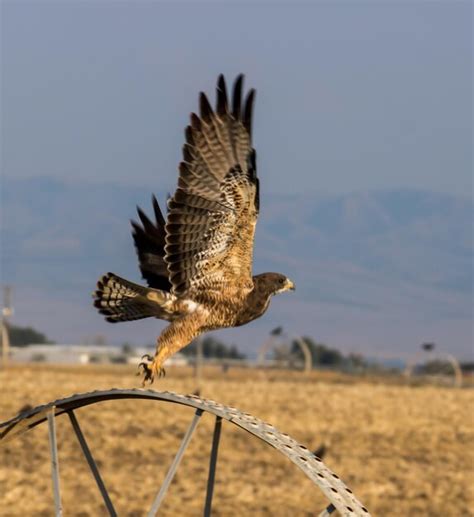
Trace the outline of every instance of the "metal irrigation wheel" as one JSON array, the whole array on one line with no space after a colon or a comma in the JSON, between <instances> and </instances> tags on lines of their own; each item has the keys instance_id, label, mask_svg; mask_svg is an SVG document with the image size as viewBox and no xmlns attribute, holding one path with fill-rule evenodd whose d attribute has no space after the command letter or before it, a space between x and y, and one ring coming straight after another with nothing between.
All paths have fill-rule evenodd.
<instances>
[{"instance_id":1,"label":"metal irrigation wheel","mask_svg":"<svg viewBox=\"0 0 474 517\"><path fill-rule=\"evenodd\" d=\"M404 373L407 378L413 378L415 375L415 368L419 365L427 365L431 361L437 361L441 363L445 363L452 370L451 372L441 371L437 374L431 374L432 378L437 379L435 377L449 379L452 373L452 383L453 387L460 388L462 387L463 381L462 371L458 361L452 354L436 354L428 358L427 358L425 354L417 353L411 361L408 362ZM430 378L430 374L424 374L425 378Z\"/></svg>"},{"instance_id":2,"label":"metal irrigation wheel","mask_svg":"<svg viewBox=\"0 0 474 517\"><path fill-rule=\"evenodd\" d=\"M111 516L117 515L93 457L74 413L76 409L106 400L123 399L143 399L167 402L183 405L195 409L195 413L172 463L148 513L148 517L152 517L156 515L176 472L181 459L204 412L212 414L216 416L210 459L204 515L211 516L212 501L222 420L225 420L245 430L273 447L288 458L316 484L331 503L320 513L320 517L329 515L336 510L343 516L370 516L368 512L337 475L327 468L321 460L287 434L280 432L273 426L235 408L195 396L141 389L113 389L79 394L42 405L22 413L8 421L0 423L0 443L13 439L45 421L48 423L55 509L56 516L62 515L55 422L55 418L63 414L68 415L83 452L103 498L106 508Z\"/></svg>"}]
</instances>

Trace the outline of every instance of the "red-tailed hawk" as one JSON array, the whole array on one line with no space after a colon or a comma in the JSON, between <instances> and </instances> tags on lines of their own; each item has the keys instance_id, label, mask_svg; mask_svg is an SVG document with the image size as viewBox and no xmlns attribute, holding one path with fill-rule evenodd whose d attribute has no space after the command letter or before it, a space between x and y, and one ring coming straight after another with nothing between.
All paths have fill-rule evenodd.
<instances>
[{"instance_id":1,"label":"red-tailed hawk","mask_svg":"<svg viewBox=\"0 0 474 517\"><path fill-rule=\"evenodd\" d=\"M183 148L183 160L180 164L177 190L169 202L166 223L157 201L153 196L155 219L154 224L138 207L138 213L142 226L132 220L133 236L139 259L141 274L150 287L140 286L108 272L98 281L94 304L110 323L154 317L171 322L158 337L155 357L147 356L148 363L141 363L144 369L144 383L164 373L163 366L166 359L206 331L243 325L261 316L267 309L272 295L294 288L294 284L284 275L277 273L268 273L252 276L253 241L259 208L259 184L256 172L256 153L251 141L252 114L255 90L250 90L242 104L243 75L237 76L230 105L223 75L218 78L216 110L212 109L204 93L200 93L200 116L191 113L191 124L185 130L186 142Z\"/></svg>"}]
</instances>

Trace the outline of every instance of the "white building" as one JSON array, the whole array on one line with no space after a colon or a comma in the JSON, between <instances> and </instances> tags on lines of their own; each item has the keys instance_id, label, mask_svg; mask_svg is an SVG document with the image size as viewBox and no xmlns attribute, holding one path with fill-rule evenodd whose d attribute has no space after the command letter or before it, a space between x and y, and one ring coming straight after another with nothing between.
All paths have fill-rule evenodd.
<instances>
[{"instance_id":1,"label":"white building","mask_svg":"<svg viewBox=\"0 0 474 517\"><path fill-rule=\"evenodd\" d=\"M98 345L78 345L56 344L32 344L27 346L17 347L11 347L11 359L15 362L31 362L61 364L121 363L135 364L136 365L142 360L141 357L145 354L153 355L156 350L148 348L132 348L129 354L124 353L121 347ZM166 362L170 365L184 365L188 364L187 358L181 354L176 354Z\"/></svg>"},{"instance_id":2,"label":"white building","mask_svg":"<svg viewBox=\"0 0 474 517\"><path fill-rule=\"evenodd\" d=\"M77 345L55 344L34 344L26 346L11 348L11 357L14 362L40 362L70 364L81 364L111 362L115 362L114 359L118 362L123 355L120 348L98 345Z\"/></svg>"}]
</instances>

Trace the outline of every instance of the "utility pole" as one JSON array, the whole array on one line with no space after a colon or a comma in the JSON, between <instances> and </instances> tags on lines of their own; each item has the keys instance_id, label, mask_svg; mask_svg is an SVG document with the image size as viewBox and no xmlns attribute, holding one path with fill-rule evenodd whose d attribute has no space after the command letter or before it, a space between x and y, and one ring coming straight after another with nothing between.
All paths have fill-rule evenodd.
<instances>
[{"instance_id":1,"label":"utility pole","mask_svg":"<svg viewBox=\"0 0 474 517\"><path fill-rule=\"evenodd\" d=\"M202 338L198 337L196 341L196 352L194 368L194 374L196 385L196 392L200 393L202 385L202 374L203 352L203 343Z\"/></svg>"},{"instance_id":2,"label":"utility pole","mask_svg":"<svg viewBox=\"0 0 474 517\"><path fill-rule=\"evenodd\" d=\"M2 364L4 369L6 369L8 365L9 361L10 341L9 339L8 322L9 317L13 314L13 310L11 306L11 286L5 285L3 287L3 305L1 317L1 328L2 350Z\"/></svg>"}]
</instances>

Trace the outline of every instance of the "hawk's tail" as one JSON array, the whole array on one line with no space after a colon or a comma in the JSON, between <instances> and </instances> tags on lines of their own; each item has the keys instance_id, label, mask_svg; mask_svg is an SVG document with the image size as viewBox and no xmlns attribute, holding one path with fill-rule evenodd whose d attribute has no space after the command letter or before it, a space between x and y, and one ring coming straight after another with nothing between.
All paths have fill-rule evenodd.
<instances>
[{"instance_id":1,"label":"hawk's tail","mask_svg":"<svg viewBox=\"0 0 474 517\"><path fill-rule=\"evenodd\" d=\"M165 310L164 304L172 299L172 295L166 292L141 286L119 277L112 273L108 273L101 277L97 284L97 290L93 293L94 299L94 306L98 309L100 313L106 316L106 320L113 323L123 321L128 321L141 319L149 317L155 317L169 320L171 315L170 311Z\"/></svg>"}]
</instances>

